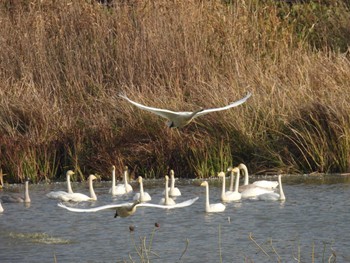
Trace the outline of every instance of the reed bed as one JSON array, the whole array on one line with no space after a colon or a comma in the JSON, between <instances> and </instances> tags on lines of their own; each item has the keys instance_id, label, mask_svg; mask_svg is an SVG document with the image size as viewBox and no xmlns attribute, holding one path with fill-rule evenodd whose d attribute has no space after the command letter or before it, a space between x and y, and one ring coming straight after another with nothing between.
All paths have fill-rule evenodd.
<instances>
[{"instance_id":1,"label":"reed bed","mask_svg":"<svg viewBox=\"0 0 350 263\"><path fill-rule=\"evenodd\" d=\"M335 0L290 4L279 1L238 0L233 1L114 1L111 6L101 5L97 1L39 0L4 0L0 5L0 166L8 176L7 181L22 181L27 175L35 181L56 179L64 176L66 169L75 169L79 181L88 173L96 172L109 179L111 164L119 167L121 177L123 165L132 167L135 173L157 177L162 176L171 168L181 177L206 177L215 175L218 171L241 162L247 163L253 173L281 170L286 173L303 173L320 172L331 173L350 172L350 112L349 73L350 13L348 1ZM184 110L222 106L244 96L249 90L253 95L245 104L227 111L206 115L179 131L168 129L160 117L139 110L117 96L121 91L134 100L157 107Z\"/></svg>"}]
</instances>

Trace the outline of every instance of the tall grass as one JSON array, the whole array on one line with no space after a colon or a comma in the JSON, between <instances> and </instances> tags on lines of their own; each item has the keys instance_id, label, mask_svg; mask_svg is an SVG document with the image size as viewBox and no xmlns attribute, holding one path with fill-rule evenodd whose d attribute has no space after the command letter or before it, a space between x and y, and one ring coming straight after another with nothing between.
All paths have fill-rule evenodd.
<instances>
[{"instance_id":1,"label":"tall grass","mask_svg":"<svg viewBox=\"0 0 350 263\"><path fill-rule=\"evenodd\" d=\"M37 181L59 177L70 167L76 170L81 181L91 170L108 177L110 165L115 164L121 170L124 164L135 168L137 172L162 176L172 167L182 177L206 177L229 165L246 162L253 172L282 169L286 172L350 172L349 100L350 68L348 51L350 36L349 4L339 0L290 5L277 1L238 0L233 3L226 1L161 1L151 2L115 1L111 8L91 0L63 1L50 0L16 1L5 0L0 3L0 165L13 181L20 181L28 175ZM176 110L186 110L223 105L242 97L248 90L254 95L243 105L228 111L206 115L179 131L166 129L162 119L149 113L141 111L116 96L120 91L137 101L154 106Z\"/></svg>"}]
</instances>

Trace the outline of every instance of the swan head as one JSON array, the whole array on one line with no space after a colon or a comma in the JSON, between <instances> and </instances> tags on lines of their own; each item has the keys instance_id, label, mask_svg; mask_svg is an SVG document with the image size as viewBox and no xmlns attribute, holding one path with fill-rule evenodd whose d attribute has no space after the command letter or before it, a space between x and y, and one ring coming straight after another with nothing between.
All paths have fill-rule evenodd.
<instances>
[{"instance_id":1,"label":"swan head","mask_svg":"<svg viewBox=\"0 0 350 263\"><path fill-rule=\"evenodd\" d=\"M206 187L207 185L208 187L208 183L209 182L205 181L201 183L200 186Z\"/></svg>"},{"instance_id":2,"label":"swan head","mask_svg":"<svg viewBox=\"0 0 350 263\"><path fill-rule=\"evenodd\" d=\"M166 182L167 181L169 180L169 176L167 174L165 177Z\"/></svg>"},{"instance_id":3,"label":"swan head","mask_svg":"<svg viewBox=\"0 0 350 263\"><path fill-rule=\"evenodd\" d=\"M238 174L240 171L238 167L235 167L231 169L231 173L232 171L233 173Z\"/></svg>"},{"instance_id":4,"label":"swan head","mask_svg":"<svg viewBox=\"0 0 350 263\"><path fill-rule=\"evenodd\" d=\"M114 172L116 168L115 165L112 165L112 169Z\"/></svg>"},{"instance_id":5,"label":"swan head","mask_svg":"<svg viewBox=\"0 0 350 263\"><path fill-rule=\"evenodd\" d=\"M225 177L225 173L223 172L221 172L217 175L220 177Z\"/></svg>"},{"instance_id":6,"label":"swan head","mask_svg":"<svg viewBox=\"0 0 350 263\"><path fill-rule=\"evenodd\" d=\"M68 170L66 173L67 176L71 176L75 174L72 170Z\"/></svg>"},{"instance_id":7,"label":"swan head","mask_svg":"<svg viewBox=\"0 0 350 263\"><path fill-rule=\"evenodd\" d=\"M142 177L140 175L137 180L138 183L141 183L142 181Z\"/></svg>"},{"instance_id":8,"label":"swan head","mask_svg":"<svg viewBox=\"0 0 350 263\"><path fill-rule=\"evenodd\" d=\"M128 166L124 166L124 175L127 176L129 175L129 167Z\"/></svg>"},{"instance_id":9,"label":"swan head","mask_svg":"<svg viewBox=\"0 0 350 263\"><path fill-rule=\"evenodd\" d=\"M245 164L241 163L242 164L239 164L238 168L240 169L247 170L247 166Z\"/></svg>"},{"instance_id":10,"label":"swan head","mask_svg":"<svg viewBox=\"0 0 350 263\"><path fill-rule=\"evenodd\" d=\"M92 181L96 179L98 178L94 175L92 174L91 175L90 174L88 178L91 182Z\"/></svg>"}]
</instances>

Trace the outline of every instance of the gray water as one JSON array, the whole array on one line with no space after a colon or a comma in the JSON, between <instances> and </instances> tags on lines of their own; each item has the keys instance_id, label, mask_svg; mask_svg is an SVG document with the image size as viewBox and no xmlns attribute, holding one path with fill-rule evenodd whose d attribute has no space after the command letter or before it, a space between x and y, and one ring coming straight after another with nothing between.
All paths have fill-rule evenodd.
<instances>
[{"instance_id":1,"label":"gray water","mask_svg":"<svg viewBox=\"0 0 350 263\"><path fill-rule=\"evenodd\" d=\"M199 195L199 200L190 207L171 210L139 207L135 214L126 218L114 218L114 211L108 210L92 213L74 213L58 207L56 200L49 199L44 195L52 190L66 190L65 183L45 185L30 185L31 204L28 208L21 204L3 204L5 211L0 214L0 262L142 262L142 258L147 259L146 254L138 255L139 247L149 248L152 240L151 251L148 255L150 262L221 262L259 262L278 262L278 256L282 262L313 262L328 262L330 256L338 262L350 262L350 183L343 177L315 177L311 180L302 176L294 177L283 177L285 193L287 200L283 202L244 200L237 202L226 203L226 209L224 213L205 214L205 189L199 186L200 181L180 180L176 183L183 195L175 201L180 202ZM75 204L76 207L87 207L128 201L132 200L133 195L114 198L108 193L110 182L97 182L94 186L99 201ZM144 181L144 188L152 197L152 203L159 203L163 189L161 181ZM220 202L220 184L216 181L210 181L210 203ZM73 191L88 194L87 183L73 183ZM0 190L0 196L12 192L23 192L23 186L19 185ZM133 182L134 191L138 191L138 185ZM135 226L134 232L129 230L129 226ZM157 229L155 223L160 224Z\"/></svg>"}]
</instances>

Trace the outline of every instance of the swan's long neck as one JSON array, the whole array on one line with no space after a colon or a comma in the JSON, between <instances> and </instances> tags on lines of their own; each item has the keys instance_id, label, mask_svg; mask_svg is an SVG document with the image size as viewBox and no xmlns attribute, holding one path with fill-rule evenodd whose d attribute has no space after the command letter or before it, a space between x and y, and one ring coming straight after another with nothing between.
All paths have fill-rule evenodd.
<instances>
[{"instance_id":1,"label":"swan's long neck","mask_svg":"<svg viewBox=\"0 0 350 263\"><path fill-rule=\"evenodd\" d=\"M245 166L241 166L240 169L242 169L244 172L244 177L245 175L244 181L244 185L248 185L249 183L249 176L247 167L244 165Z\"/></svg>"},{"instance_id":2,"label":"swan's long neck","mask_svg":"<svg viewBox=\"0 0 350 263\"><path fill-rule=\"evenodd\" d=\"M140 199L143 200L144 194L143 183L141 178L140 180Z\"/></svg>"},{"instance_id":3,"label":"swan's long neck","mask_svg":"<svg viewBox=\"0 0 350 263\"><path fill-rule=\"evenodd\" d=\"M170 187L171 191L174 191L175 185L175 180L174 175L175 174L171 173L171 186Z\"/></svg>"},{"instance_id":4,"label":"swan's long neck","mask_svg":"<svg viewBox=\"0 0 350 263\"><path fill-rule=\"evenodd\" d=\"M209 200L209 187L207 183L206 188L206 204L205 202L206 206L207 211L210 207Z\"/></svg>"},{"instance_id":5,"label":"swan's long neck","mask_svg":"<svg viewBox=\"0 0 350 263\"><path fill-rule=\"evenodd\" d=\"M166 178L165 189L165 205L167 205L169 201L168 185L168 178Z\"/></svg>"},{"instance_id":6,"label":"swan's long neck","mask_svg":"<svg viewBox=\"0 0 350 263\"><path fill-rule=\"evenodd\" d=\"M135 213L137 205L141 202L137 201L133 203L134 204L130 206L128 210L129 210L129 215L133 214L134 213Z\"/></svg>"},{"instance_id":7,"label":"swan's long neck","mask_svg":"<svg viewBox=\"0 0 350 263\"><path fill-rule=\"evenodd\" d=\"M67 192L70 194L74 193L73 192L71 185L70 176L71 175L67 175L66 177L67 183Z\"/></svg>"},{"instance_id":8,"label":"swan's long neck","mask_svg":"<svg viewBox=\"0 0 350 263\"><path fill-rule=\"evenodd\" d=\"M235 187L234 191L238 193L239 186L240 174L239 168L236 175L235 186Z\"/></svg>"},{"instance_id":9,"label":"swan's long neck","mask_svg":"<svg viewBox=\"0 0 350 263\"><path fill-rule=\"evenodd\" d=\"M112 174L112 194L113 196L117 194L116 191L116 186L115 188L116 184L116 180L115 171L115 167L113 167Z\"/></svg>"},{"instance_id":10,"label":"swan's long neck","mask_svg":"<svg viewBox=\"0 0 350 263\"><path fill-rule=\"evenodd\" d=\"M128 186L127 175L128 173L126 169L124 172L124 183L126 193L127 191L127 184Z\"/></svg>"},{"instance_id":11,"label":"swan's long neck","mask_svg":"<svg viewBox=\"0 0 350 263\"><path fill-rule=\"evenodd\" d=\"M90 178L89 183L90 196L92 200L97 200L97 197L94 191L93 186L93 180L91 179Z\"/></svg>"},{"instance_id":12,"label":"swan's long neck","mask_svg":"<svg viewBox=\"0 0 350 263\"><path fill-rule=\"evenodd\" d=\"M3 207L2 206L1 201L0 203L0 213L4 211Z\"/></svg>"},{"instance_id":13,"label":"swan's long neck","mask_svg":"<svg viewBox=\"0 0 350 263\"><path fill-rule=\"evenodd\" d=\"M222 186L222 190L221 197L224 198L225 194L225 183L226 179L224 175L222 178L223 179Z\"/></svg>"},{"instance_id":14,"label":"swan's long neck","mask_svg":"<svg viewBox=\"0 0 350 263\"><path fill-rule=\"evenodd\" d=\"M283 189L282 184L281 175L278 176L279 187L280 197L279 199L282 201L286 200Z\"/></svg>"},{"instance_id":15,"label":"swan's long neck","mask_svg":"<svg viewBox=\"0 0 350 263\"><path fill-rule=\"evenodd\" d=\"M0 188L4 186L3 177L2 169L0 169Z\"/></svg>"},{"instance_id":16,"label":"swan's long neck","mask_svg":"<svg viewBox=\"0 0 350 263\"><path fill-rule=\"evenodd\" d=\"M230 180L230 187L229 189L232 193L233 189L234 179L233 171L231 171Z\"/></svg>"},{"instance_id":17,"label":"swan's long neck","mask_svg":"<svg viewBox=\"0 0 350 263\"><path fill-rule=\"evenodd\" d=\"M28 181L26 181L25 184L25 197L24 202L26 203L30 203L31 201L31 200L29 196L29 190Z\"/></svg>"}]
</instances>

